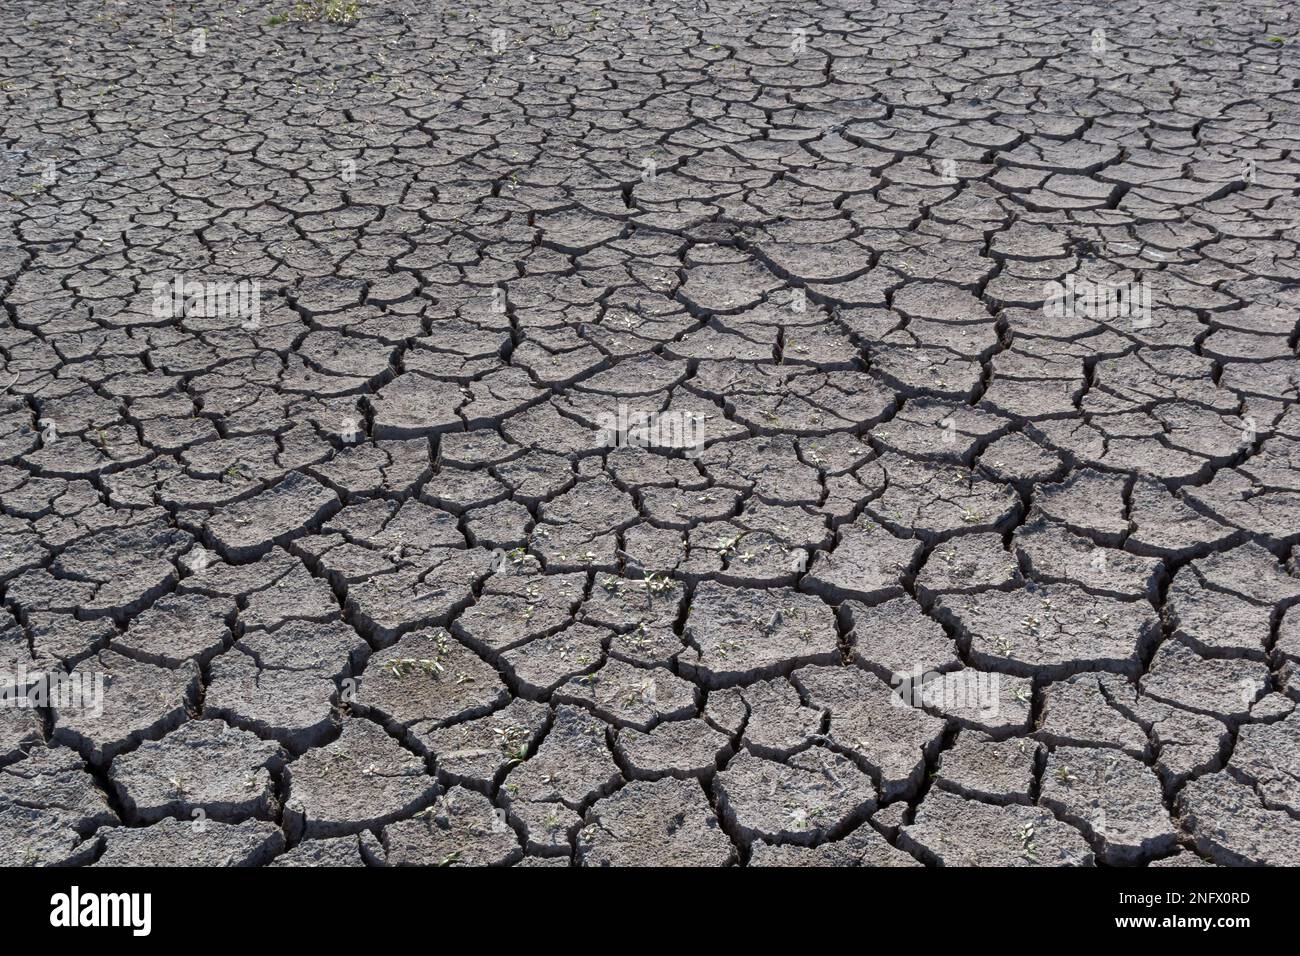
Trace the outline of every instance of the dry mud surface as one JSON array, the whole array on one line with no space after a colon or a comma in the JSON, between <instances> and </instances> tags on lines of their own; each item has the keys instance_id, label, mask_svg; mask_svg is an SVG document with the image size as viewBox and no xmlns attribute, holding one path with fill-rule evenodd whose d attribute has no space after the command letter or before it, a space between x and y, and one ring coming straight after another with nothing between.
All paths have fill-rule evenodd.
<instances>
[{"instance_id":1,"label":"dry mud surface","mask_svg":"<svg viewBox=\"0 0 1300 956\"><path fill-rule=\"evenodd\" d=\"M313 20L285 4L8 2L0 13L0 294L1 663L11 705L0 709L0 842L7 864L414 865L1223 865L1300 863L1300 412L1297 408L1300 208L1300 80L1295 5L1280 3L666 3L363 3L352 22ZM1050 307L1047 283L1138 283L1150 312ZM176 283L250 283L244 310L170 296ZM31 696L49 672L104 682L99 704Z\"/></svg>"}]
</instances>

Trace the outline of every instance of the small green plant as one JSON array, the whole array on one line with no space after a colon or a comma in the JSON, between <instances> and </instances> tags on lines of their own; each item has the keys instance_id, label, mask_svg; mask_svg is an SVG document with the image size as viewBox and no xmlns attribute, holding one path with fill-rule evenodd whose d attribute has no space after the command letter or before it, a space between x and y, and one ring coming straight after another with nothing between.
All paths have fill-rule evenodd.
<instances>
[{"instance_id":1,"label":"small green plant","mask_svg":"<svg viewBox=\"0 0 1300 956\"><path fill-rule=\"evenodd\" d=\"M645 578L647 590L656 594L663 593L674 589L676 586L675 582L665 574L661 573L652 573Z\"/></svg>"},{"instance_id":2,"label":"small green plant","mask_svg":"<svg viewBox=\"0 0 1300 956\"><path fill-rule=\"evenodd\" d=\"M1020 833L1020 837L1022 845L1022 852L1025 857L1031 861L1036 863L1038 861L1036 844L1034 840L1035 830L1033 824L1026 824L1022 829Z\"/></svg>"},{"instance_id":3,"label":"small green plant","mask_svg":"<svg viewBox=\"0 0 1300 956\"><path fill-rule=\"evenodd\" d=\"M287 13L274 15L267 20L268 25L278 25L288 22L310 22L351 23L358 19L360 13L358 0L298 0Z\"/></svg>"},{"instance_id":4,"label":"small green plant","mask_svg":"<svg viewBox=\"0 0 1300 956\"><path fill-rule=\"evenodd\" d=\"M739 642L731 639L727 639L720 642L717 648L717 656L724 659L728 657L731 652L739 650L741 646Z\"/></svg>"},{"instance_id":5,"label":"small green plant","mask_svg":"<svg viewBox=\"0 0 1300 956\"><path fill-rule=\"evenodd\" d=\"M646 625L644 621L640 621L634 630L627 635L627 642L635 649L642 652L652 645L650 636L646 629ZM586 654L578 662L584 665L587 663Z\"/></svg>"},{"instance_id":6,"label":"small green plant","mask_svg":"<svg viewBox=\"0 0 1300 956\"><path fill-rule=\"evenodd\" d=\"M527 755L527 741L526 736L521 728L515 726L493 727L493 733L497 736L499 745L503 753L509 758L511 763L523 762Z\"/></svg>"},{"instance_id":7,"label":"small green plant","mask_svg":"<svg viewBox=\"0 0 1300 956\"><path fill-rule=\"evenodd\" d=\"M717 547L721 555L725 557L734 549L736 548L742 536L741 534L739 534L729 539L719 539Z\"/></svg>"},{"instance_id":8,"label":"small green plant","mask_svg":"<svg viewBox=\"0 0 1300 956\"><path fill-rule=\"evenodd\" d=\"M432 677L437 677L443 673L444 667L438 660L409 658L395 658L384 663L382 668L395 677L402 678L414 673L422 672Z\"/></svg>"}]
</instances>

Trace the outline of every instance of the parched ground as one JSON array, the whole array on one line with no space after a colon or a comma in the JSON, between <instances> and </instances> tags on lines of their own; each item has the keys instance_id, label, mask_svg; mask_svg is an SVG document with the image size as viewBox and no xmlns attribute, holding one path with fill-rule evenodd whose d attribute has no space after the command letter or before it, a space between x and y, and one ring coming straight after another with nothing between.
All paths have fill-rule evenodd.
<instances>
[{"instance_id":1,"label":"parched ground","mask_svg":"<svg viewBox=\"0 0 1300 956\"><path fill-rule=\"evenodd\" d=\"M1295 4L1276 2L425 3L149 3L9 0L0 11L0 386L0 665L11 706L0 707L0 844L8 864L1175 865L1300 864L1300 363L1300 41ZM1044 308L1051 286L1138 282L1150 314ZM257 315L172 303L176 283L257 283ZM100 709L21 696L42 672L105 679ZM610 434L652 412L660 435L619 445Z\"/></svg>"}]
</instances>

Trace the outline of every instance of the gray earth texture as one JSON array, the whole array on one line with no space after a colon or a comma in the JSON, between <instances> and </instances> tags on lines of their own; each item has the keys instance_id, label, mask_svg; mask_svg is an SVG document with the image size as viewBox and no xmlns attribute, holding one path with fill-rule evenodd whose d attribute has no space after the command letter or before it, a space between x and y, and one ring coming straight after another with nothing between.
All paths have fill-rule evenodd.
<instances>
[{"instance_id":1,"label":"gray earth texture","mask_svg":"<svg viewBox=\"0 0 1300 956\"><path fill-rule=\"evenodd\" d=\"M1300 866L1300 8L1289 2L754 0L554 2L8 0L0 8L0 859L5 865L384 866Z\"/></svg>"}]
</instances>

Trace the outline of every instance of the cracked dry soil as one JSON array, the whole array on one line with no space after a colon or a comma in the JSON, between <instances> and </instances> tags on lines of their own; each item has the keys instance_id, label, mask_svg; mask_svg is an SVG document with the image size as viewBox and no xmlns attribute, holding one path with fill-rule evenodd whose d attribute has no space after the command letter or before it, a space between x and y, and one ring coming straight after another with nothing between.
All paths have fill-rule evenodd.
<instances>
[{"instance_id":1,"label":"cracked dry soil","mask_svg":"<svg viewBox=\"0 0 1300 956\"><path fill-rule=\"evenodd\" d=\"M1300 70L1296 6L1285 3L906 2L464 3L367 2L331 21L281 3L14 2L0 9L0 353L8 386L0 400L0 672L0 842L9 864L398 865L1220 865L1300 863L1300 425L1296 323L1300 303ZM1140 286L1150 313L1052 308L1044 289L1063 283ZM96 702L33 696L51 672L103 688ZM221 308L222 284L252 290L242 310Z\"/></svg>"}]
</instances>

